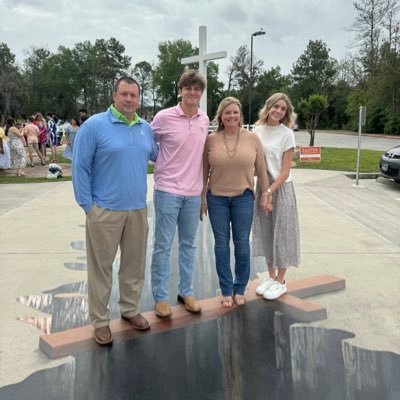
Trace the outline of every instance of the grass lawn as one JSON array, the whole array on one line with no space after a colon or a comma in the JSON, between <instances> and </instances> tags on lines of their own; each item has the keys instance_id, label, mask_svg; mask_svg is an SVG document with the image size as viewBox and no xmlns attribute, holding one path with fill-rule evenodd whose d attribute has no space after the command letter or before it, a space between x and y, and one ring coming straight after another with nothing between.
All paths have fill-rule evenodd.
<instances>
[{"instance_id":1,"label":"grass lawn","mask_svg":"<svg viewBox=\"0 0 400 400\"><path fill-rule=\"evenodd\" d=\"M312 169L331 170L356 172L357 158L357 149L327 148L321 147L321 162L301 162L296 159L296 169ZM379 173L379 160L384 151L368 150L360 150L360 172L365 173Z\"/></svg>"},{"instance_id":2,"label":"grass lawn","mask_svg":"<svg viewBox=\"0 0 400 400\"><path fill-rule=\"evenodd\" d=\"M357 149L327 148L322 147L321 150L321 162L300 162L297 159L295 169L311 169L332 170L354 172L356 171L357 153ZM384 151L365 150L361 150L360 163L360 172L365 173L379 173L379 160L383 152ZM50 182L70 181L72 177L68 176L52 180L49 180L45 178L19 177L8 175L0 175L0 184L13 183L27 183ZM70 160L64 158L59 150L58 159L59 164L71 164ZM148 173L150 174L154 172L154 165L149 162Z\"/></svg>"},{"instance_id":3,"label":"grass lawn","mask_svg":"<svg viewBox=\"0 0 400 400\"><path fill-rule=\"evenodd\" d=\"M20 177L9 175L0 175L0 184L29 183L43 183L56 182L71 181L71 177L70 176L62 177L55 179L40 178L28 177Z\"/></svg>"},{"instance_id":4,"label":"grass lawn","mask_svg":"<svg viewBox=\"0 0 400 400\"><path fill-rule=\"evenodd\" d=\"M63 152L59 150L58 153L58 163L61 164L71 164L72 162L71 160L63 157Z\"/></svg>"}]
</instances>

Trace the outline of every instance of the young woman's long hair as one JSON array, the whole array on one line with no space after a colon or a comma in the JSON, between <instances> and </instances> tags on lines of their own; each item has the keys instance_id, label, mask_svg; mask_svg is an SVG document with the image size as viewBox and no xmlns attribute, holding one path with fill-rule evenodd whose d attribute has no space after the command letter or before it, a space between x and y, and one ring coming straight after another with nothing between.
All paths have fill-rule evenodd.
<instances>
[{"instance_id":1,"label":"young woman's long hair","mask_svg":"<svg viewBox=\"0 0 400 400\"><path fill-rule=\"evenodd\" d=\"M297 117L294 110L292 103L290 99L286 94L282 93L276 93L267 99L265 104L259 113L259 118L255 125L263 125L267 123L269 112L273 105L277 103L278 101L283 100L287 103L287 110L284 116L280 122L286 126L290 127L295 121Z\"/></svg>"}]
</instances>

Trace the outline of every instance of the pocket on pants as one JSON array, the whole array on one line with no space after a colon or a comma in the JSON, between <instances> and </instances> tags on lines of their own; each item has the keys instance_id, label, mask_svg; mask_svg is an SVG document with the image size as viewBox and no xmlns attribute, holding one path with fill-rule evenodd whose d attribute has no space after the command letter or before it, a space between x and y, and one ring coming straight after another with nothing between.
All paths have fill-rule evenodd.
<instances>
[{"instance_id":1,"label":"pocket on pants","mask_svg":"<svg viewBox=\"0 0 400 400\"><path fill-rule=\"evenodd\" d=\"M90 222L94 222L99 219L99 218L106 210L103 208L96 206L98 205L93 204L86 217Z\"/></svg>"}]
</instances>

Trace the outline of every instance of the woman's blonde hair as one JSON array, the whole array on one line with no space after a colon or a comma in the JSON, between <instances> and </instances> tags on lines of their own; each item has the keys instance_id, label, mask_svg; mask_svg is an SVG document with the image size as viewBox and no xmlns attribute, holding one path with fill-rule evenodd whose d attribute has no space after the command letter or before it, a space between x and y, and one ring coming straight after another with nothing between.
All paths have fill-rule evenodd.
<instances>
[{"instance_id":1,"label":"woman's blonde hair","mask_svg":"<svg viewBox=\"0 0 400 400\"><path fill-rule=\"evenodd\" d=\"M231 97L225 97L220 103L218 107L216 115L212 123L217 126L216 132L220 132L224 129L224 125L222 121L222 115L225 108L232 104L235 104L239 106L240 112L240 116L239 127L243 127L243 122L242 107L240 102L237 98Z\"/></svg>"},{"instance_id":2,"label":"woman's blonde hair","mask_svg":"<svg viewBox=\"0 0 400 400\"><path fill-rule=\"evenodd\" d=\"M290 99L286 94L282 93L276 93L270 97L266 100L265 104L259 113L259 118L255 125L263 125L267 123L269 112L270 110L278 101L283 100L287 103L287 109L285 115L280 121L284 125L289 127L294 124L297 117Z\"/></svg>"}]
</instances>

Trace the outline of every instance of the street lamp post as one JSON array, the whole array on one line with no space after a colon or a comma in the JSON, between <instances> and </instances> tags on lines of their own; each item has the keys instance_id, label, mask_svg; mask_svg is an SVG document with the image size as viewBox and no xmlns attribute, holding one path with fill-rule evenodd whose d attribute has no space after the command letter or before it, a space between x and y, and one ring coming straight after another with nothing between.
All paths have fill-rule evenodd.
<instances>
[{"instance_id":1,"label":"street lamp post","mask_svg":"<svg viewBox=\"0 0 400 400\"><path fill-rule=\"evenodd\" d=\"M249 125L249 129L250 131L251 121L251 116L252 96L253 76L253 38L254 36L265 35L266 33L261 27L260 31L255 32L251 34L251 41L250 62L250 75L249 96L249 114L248 119Z\"/></svg>"}]
</instances>

